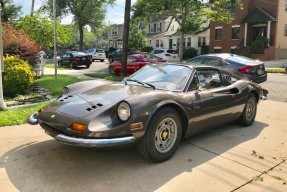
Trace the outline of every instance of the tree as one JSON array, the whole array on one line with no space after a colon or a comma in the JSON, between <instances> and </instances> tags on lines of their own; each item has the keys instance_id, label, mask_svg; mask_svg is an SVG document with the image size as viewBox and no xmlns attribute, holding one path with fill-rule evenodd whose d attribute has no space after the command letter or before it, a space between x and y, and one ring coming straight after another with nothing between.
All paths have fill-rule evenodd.
<instances>
[{"instance_id":1,"label":"tree","mask_svg":"<svg viewBox=\"0 0 287 192\"><path fill-rule=\"evenodd\" d=\"M47 17L43 17L38 14L33 15L35 16L27 16L21 19L16 25L17 29L21 29L26 32L25 33L30 35L31 38L35 40L37 44L41 46L41 48L49 48L53 47L53 42L52 40L54 36L53 27L53 21L49 20ZM64 44L68 42L69 40L69 34L67 30L59 23L57 23L57 42L60 44Z\"/></svg>"},{"instance_id":2,"label":"tree","mask_svg":"<svg viewBox=\"0 0 287 192\"><path fill-rule=\"evenodd\" d=\"M141 49L147 46L146 31L144 30L140 27L142 23L141 21L136 18L134 20L133 18L130 24L129 42L129 48L137 49L138 50L143 50Z\"/></svg>"},{"instance_id":3,"label":"tree","mask_svg":"<svg viewBox=\"0 0 287 192\"><path fill-rule=\"evenodd\" d=\"M178 23L180 27L179 32L181 37L179 49L180 56L180 60L182 61L183 55L183 45L182 43L186 34L191 31L196 31L200 30L200 27L209 20L216 22L232 22L232 15L230 11L230 7L235 3L239 4L239 0L210 0L209 2L200 0L158 0L155 4L153 0L138 0L134 7L134 17L143 18L147 16L151 17L156 15L159 16L165 11L175 19Z\"/></svg>"},{"instance_id":4,"label":"tree","mask_svg":"<svg viewBox=\"0 0 287 192\"><path fill-rule=\"evenodd\" d=\"M1 18L3 22L7 22L11 20L13 20L19 17L20 12L21 8L21 6L17 6L12 4L13 0L0 0L0 4L2 11Z\"/></svg>"},{"instance_id":5,"label":"tree","mask_svg":"<svg viewBox=\"0 0 287 192\"><path fill-rule=\"evenodd\" d=\"M57 7L57 16L61 17L62 16L68 13L72 14L73 15L73 19L78 28L79 34L79 49L83 51L84 31L84 26L88 25L89 26L91 27L92 31L96 31L100 28L105 17L105 9L108 4L112 4L115 0L62 0L60 1L56 1ZM51 13L52 4L52 0L47 0L47 2L45 8L47 10Z\"/></svg>"}]
</instances>

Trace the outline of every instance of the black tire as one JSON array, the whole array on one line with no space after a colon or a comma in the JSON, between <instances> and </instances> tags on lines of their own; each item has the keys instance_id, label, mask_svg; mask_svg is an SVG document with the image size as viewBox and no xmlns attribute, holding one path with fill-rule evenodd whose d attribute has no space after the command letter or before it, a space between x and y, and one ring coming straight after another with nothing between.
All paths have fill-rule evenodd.
<instances>
[{"instance_id":1,"label":"black tire","mask_svg":"<svg viewBox=\"0 0 287 192\"><path fill-rule=\"evenodd\" d=\"M90 64L87 64L86 67L87 69L90 68Z\"/></svg>"},{"instance_id":2,"label":"black tire","mask_svg":"<svg viewBox=\"0 0 287 192\"><path fill-rule=\"evenodd\" d=\"M109 63L112 63L114 61L113 57L109 57Z\"/></svg>"},{"instance_id":3,"label":"black tire","mask_svg":"<svg viewBox=\"0 0 287 192\"><path fill-rule=\"evenodd\" d=\"M247 100L243 111L240 118L238 119L238 123L242 125L243 126L249 126L253 124L256 116L257 108L257 99L254 94L250 94Z\"/></svg>"},{"instance_id":4,"label":"black tire","mask_svg":"<svg viewBox=\"0 0 287 192\"><path fill-rule=\"evenodd\" d=\"M168 160L175 152L180 143L182 132L182 125L180 117L178 113L172 108L167 107L162 109L155 114L152 119L150 123L142 140L137 147L139 152L147 159L154 162L162 162ZM168 129L172 127L174 133ZM174 124L176 126L167 126ZM170 141L169 145L167 141ZM162 143L167 143L166 145ZM163 148L168 147L165 149Z\"/></svg>"},{"instance_id":5,"label":"black tire","mask_svg":"<svg viewBox=\"0 0 287 192\"><path fill-rule=\"evenodd\" d=\"M104 59L101 59L100 62L104 62Z\"/></svg>"}]
</instances>

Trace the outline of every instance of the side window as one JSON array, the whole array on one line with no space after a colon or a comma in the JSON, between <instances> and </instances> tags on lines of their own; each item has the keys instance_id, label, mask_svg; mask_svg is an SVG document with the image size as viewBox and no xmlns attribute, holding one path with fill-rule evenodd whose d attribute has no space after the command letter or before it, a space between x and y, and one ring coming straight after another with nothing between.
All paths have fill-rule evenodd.
<instances>
[{"instance_id":1,"label":"side window","mask_svg":"<svg viewBox=\"0 0 287 192\"><path fill-rule=\"evenodd\" d=\"M224 86L228 86L233 84L239 80L235 77L229 74L223 73L222 72L222 77Z\"/></svg>"},{"instance_id":2,"label":"side window","mask_svg":"<svg viewBox=\"0 0 287 192\"><path fill-rule=\"evenodd\" d=\"M196 73L193 77L193 78L189 86L188 91L192 91L197 90L197 86L199 82L198 79L197 75Z\"/></svg>"},{"instance_id":3,"label":"side window","mask_svg":"<svg viewBox=\"0 0 287 192\"><path fill-rule=\"evenodd\" d=\"M135 57L129 56L127 62L137 62L138 61Z\"/></svg>"},{"instance_id":4,"label":"side window","mask_svg":"<svg viewBox=\"0 0 287 192\"><path fill-rule=\"evenodd\" d=\"M67 53L63 55L63 58L70 58L70 54L68 53Z\"/></svg>"},{"instance_id":5,"label":"side window","mask_svg":"<svg viewBox=\"0 0 287 192\"><path fill-rule=\"evenodd\" d=\"M207 59L206 59L204 64L206 65L217 66L221 66L222 62L218 59L213 58L209 58Z\"/></svg>"},{"instance_id":6,"label":"side window","mask_svg":"<svg viewBox=\"0 0 287 192\"><path fill-rule=\"evenodd\" d=\"M218 70L208 69L206 70L198 70L197 73L198 78L200 87L204 89L211 89L223 86L220 73Z\"/></svg>"},{"instance_id":7,"label":"side window","mask_svg":"<svg viewBox=\"0 0 287 192\"><path fill-rule=\"evenodd\" d=\"M197 58L190 60L189 63L196 65L201 65L206 63L206 62L205 58Z\"/></svg>"}]
</instances>

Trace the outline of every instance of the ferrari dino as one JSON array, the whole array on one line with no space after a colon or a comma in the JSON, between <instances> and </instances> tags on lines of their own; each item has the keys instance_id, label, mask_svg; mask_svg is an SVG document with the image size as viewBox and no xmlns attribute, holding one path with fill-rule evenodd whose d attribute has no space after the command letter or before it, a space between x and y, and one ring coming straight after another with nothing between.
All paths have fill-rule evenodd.
<instances>
[{"instance_id":1,"label":"ferrari dino","mask_svg":"<svg viewBox=\"0 0 287 192\"><path fill-rule=\"evenodd\" d=\"M214 128L231 121L235 121L244 126L250 126L254 121L259 100L266 98L268 92L259 85L218 68L207 66L194 66L175 64L150 64L125 79L121 83L98 84L96 80L87 81L74 84L65 87L58 99L31 115L28 119L29 124L39 124L50 136L63 143L76 146L91 147L109 147L130 144L136 145L141 154L148 159L155 162L161 162L167 160L174 154L182 139L206 130Z\"/></svg>"}]
</instances>

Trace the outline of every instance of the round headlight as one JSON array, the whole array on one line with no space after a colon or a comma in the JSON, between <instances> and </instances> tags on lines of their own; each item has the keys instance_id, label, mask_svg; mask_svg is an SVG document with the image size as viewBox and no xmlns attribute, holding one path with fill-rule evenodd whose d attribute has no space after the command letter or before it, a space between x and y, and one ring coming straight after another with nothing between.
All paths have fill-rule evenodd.
<instances>
[{"instance_id":1,"label":"round headlight","mask_svg":"<svg viewBox=\"0 0 287 192\"><path fill-rule=\"evenodd\" d=\"M130 112L130 108L129 104L125 102L121 102L118 106L118 118L119 116L120 120L125 121L127 121L129 118L131 114Z\"/></svg>"},{"instance_id":2,"label":"round headlight","mask_svg":"<svg viewBox=\"0 0 287 192\"><path fill-rule=\"evenodd\" d=\"M65 87L62 89L61 96L68 94L69 90L67 87Z\"/></svg>"}]
</instances>

